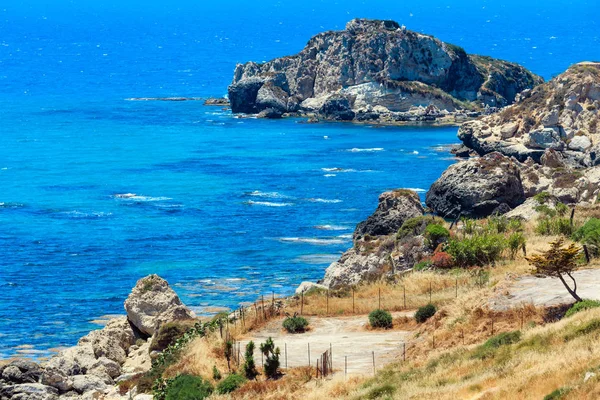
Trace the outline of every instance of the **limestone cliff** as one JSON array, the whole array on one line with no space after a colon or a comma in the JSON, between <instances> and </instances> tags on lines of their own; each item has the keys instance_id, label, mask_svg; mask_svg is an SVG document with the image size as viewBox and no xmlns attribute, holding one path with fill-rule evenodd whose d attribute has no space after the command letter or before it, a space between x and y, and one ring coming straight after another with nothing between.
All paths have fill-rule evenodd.
<instances>
[{"instance_id":1,"label":"limestone cliff","mask_svg":"<svg viewBox=\"0 0 600 400\"><path fill-rule=\"evenodd\" d=\"M558 151L572 167L590 167L600 163L599 145L600 137L599 111L600 107L600 63L583 62L572 66L565 72L548 82L520 94L515 104L502 110L498 113L481 119L463 124L459 132L459 138L469 147L481 154L497 151L509 156L514 156L522 162L529 157L540 164L542 156L547 149Z\"/></svg>"},{"instance_id":2,"label":"limestone cliff","mask_svg":"<svg viewBox=\"0 0 600 400\"><path fill-rule=\"evenodd\" d=\"M443 42L431 36L411 31L393 21L355 19L348 23L345 30L325 32L314 36L298 55L279 58L263 64L250 62L236 66L233 82L229 88L229 96L233 113L258 113L269 108L282 112L312 111L326 118L347 120L373 117L388 112L406 112L415 107L434 107L439 110L451 112L461 109L474 109L485 105L496 107L511 104L518 93L541 83L542 79L518 65L488 57L469 55L460 47ZM326 103L333 98L338 102L332 107ZM339 103L340 97L347 102Z\"/></svg>"}]
</instances>

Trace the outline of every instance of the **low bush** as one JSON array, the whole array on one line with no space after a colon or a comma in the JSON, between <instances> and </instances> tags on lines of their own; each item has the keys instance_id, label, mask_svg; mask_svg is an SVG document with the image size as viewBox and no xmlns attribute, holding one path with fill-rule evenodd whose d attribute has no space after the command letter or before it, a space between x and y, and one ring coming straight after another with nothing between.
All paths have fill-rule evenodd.
<instances>
[{"instance_id":1,"label":"low bush","mask_svg":"<svg viewBox=\"0 0 600 400\"><path fill-rule=\"evenodd\" d=\"M200 377L191 375L179 375L169 384L166 390L166 400L202 400L210 396L213 392L213 388L211 384Z\"/></svg>"},{"instance_id":2,"label":"low bush","mask_svg":"<svg viewBox=\"0 0 600 400\"><path fill-rule=\"evenodd\" d=\"M417 217L411 218L405 221L397 233L397 240L410 236L417 236L423 234L427 226L431 221L431 219L424 216Z\"/></svg>"},{"instance_id":3,"label":"low bush","mask_svg":"<svg viewBox=\"0 0 600 400\"><path fill-rule=\"evenodd\" d=\"M489 227L493 232L498 233L504 233L508 231L509 227L509 219L506 217L502 215L496 215L489 217L488 222Z\"/></svg>"},{"instance_id":4,"label":"low bush","mask_svg":"<svg viewBox=\"0 0 600 400\"><path fill-rule=\"evenodd\" d=\"M514 259L519 251L519 250L523 250L525 252L526 243L526 239L522 232L514 232L509 235L508 240L508 246L512 259Z\"/></svg>"},{"instance_id":5,"label":"low bush","mask_svg":"<svg viewBox=\"0 0 600 400\"><path fill-rule=\"evenodd\" d=\"M435 268L442 269L449 269L454 267L454 261L453 257L449 254L445 252L436 252L431 259L431 263Z\"/></svg>"},{"instance_id":6,"label":"low bush","mask_svg":"<svg viewBox=\"0 0 600 400\"><path fill-rule=\"evenodd\" d=\"M286 317L282 324L283 328L289 333L300 333L305 332L309 324L306 318L299 316L293 316L289 317Z\"/></svg>"},{"instance_id":7,"label":"low bush","mask_svg":"<svg viewBox=\"0 0 600 400\"><path fill-rule=\"evenodd\" d=\"M371 312L368 317L371 327L376 328L380 328L389 329L393 327L393 322L391 314L387 311L378 309Z\"/></svg>"},{"instance_id":8,"label":"low bush","mask_svg":"<svg viewBox=\"0 0 600 400\"><path fill-rule=\"evenodd\" d=\"M236 390L244 384L246 380L243 376L236 374L231 374L222 381L217 385L216 392L219 394L227 394L232 392Z\"/></svg>"},{"instance_id":9,"label":"low bush","mask_svg":"<svg viewBox=\"0 0 600 400\"><path fill-rule=\"evenodd\" d=\"M591 218L579 229L573 234L573 239L587 246L590 255L596 257L600 256L600 219L595 218Z\"/></svg>"},{"instance_id":10,"label":"low bush","mask_svg":"<svg viewBox=\"0 0 600 400\"><path fill-rule=\"evenodd\" d=\"M567 387L563 387L558 389L557 389L552 392L544 397L543 400L557 400L566 399L566 397L571 390L571 389Z\"/></svg>"},{"instance_id":11,"label":"low bush","mask_svg":"<svg viewBox=\"0 0 600 400\"><path fill-rule=\"evenodd\" d=\"M506 248L506 240L502 234L481 233L470 237L466 237L462 239L451 239L447 247L447 251L454 259L456 265L460 267L481 266L493 264L500 259L502 254Z\"/></svg>"},{"instance_id":12,"label":"low bush","mask_svg":"<svg viewBox=\"0 0 600 400\"><path fill-rule=\"evenodd\" d=\"M512 332L505 332L497 335L489 339L483 344L474 349L472 356L472 358L481 359L485 359L493 356L498 348L503 346L512 344L516 343L520 340L521 336L521 331L514 331Z\"/></svg>"},{"instance_id":13,"label":"low bush","mask_svg":"<svg viewBox=\"0 0 600 400\"><path fill-rule=\"evenodd\" d=\"M432 304L428 304L428 305L420 307L416 312L414 317L415 317L416 322L420 323L424 323L425 322L430 318L435 315L436 311L436 307Z\"/></svg>"},{"instance_id":14,"label":"low bush","mask_svg":"<svg viewBox=\"0 0 600 400\"><path fill-rule=\"evenodd\" d=\"M212 375L213 373L213 379L216 381L218 381L222 379L222 376L220 372L215 365L213 368Z\"/></svg>"},{"instance_id":15,"label":"low bush","mask_svg":"<svg viewBox=\"0 0 600 400\"><path fill-rule=\"evenodd\" d=\"M426 270L432 267L433 265L432 261L428 260L423 260L425 261L421 261L414 265L413 269L416 271L421 271Z\"/></svg>"},{"instance_id":16,"label":"low bush","mask_svg":"<svg viewBox=\"0 0 600 400\"><path fill-rule=\"evenodd\" d=\"M574 304L565 314L565 317L569 317L581 311L583 311L591 309L600 307L600 301L594 300L584 300Z\"/></svg>"},{"instance_id":17,"label":"low bush","mask_svg":"<svg viewBox=\"0 0 600 400\"><path fill-rule=\"evenodd\" d=\"M536 229L535 227L535 232L540 235L545 236L562 235L566 236L570 236L573 234L574 228L569 218L562 218L542 217L538 219Z\"/></svg>"},{"instance_id":18,"label":"low bush","mask_svg":"<svg viewBox=\"0 0 600 400\"><path fill-rule=\"evenodd\" d=\"M443 226L439 224L428 224L425 230L425 237L430 248L434 249L442 243L447 242L450 237L450 232Z\"/></svg>"},{"instance_id":19,"label":"low bush","mask_svg":"<svg viewBox=\"0 0 600 400\"><path fill-rule=\"evenodd\" d=\"M152 341L150 347L150 351L162 351L181 337L194 325L194 321L177 321L163 324L159 329Z\"/></svg>"},{"instance_id":20,"label":"low bush","mask_svg":"<svg viewBox=\"0 0 600 400\"><path fill-rule=\"evenodd\" d=\"M274 343L271 337L269 337L266 342L260 345L260 349L265 359L264 364L264 373L268 379L274 379L278 378L280 374L279 369L280 363L279 359L280 353L280 349L274 345Z\"/></svg>"}]
</instances>

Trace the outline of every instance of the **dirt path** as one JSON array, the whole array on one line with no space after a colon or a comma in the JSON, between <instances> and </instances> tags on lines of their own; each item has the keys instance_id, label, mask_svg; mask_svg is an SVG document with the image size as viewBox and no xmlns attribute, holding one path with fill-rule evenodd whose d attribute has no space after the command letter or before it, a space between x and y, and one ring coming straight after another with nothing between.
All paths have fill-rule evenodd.
<instances>
[{"instance_id":1,"label":"dirt path","mask_svg":"<svg viewBox=\"0 0 600 400\"><path fill-rule=\"evenodd\" d=\"M385 331L381 330L371 331L366 329L367 321L367 316L354 316L350 317L331 317L327 318L309 317L311 330L302 334L289 334L283 330L281 326L282 320L275 320L249 338L241 341L242 351L249 340L253 340L257 348L254 355L255 361L258 366L262 365L261 356L258 346L270 336L281 351L280 359L282 367L286 368L286 348L287 350L287 367L307 366L309 362L309 343L310 345L310 362L313 367L317 358L331 347L333 368L343 374L345 361L347 358L347 368L348 374L373 374L373 353L375 357L375 367L378 369L402 356L402 345L407 337L408 333L404 331L393 330ZM402 315L408 315L401 313L391 313L395 318Z\"/></svg>"},{"instance_id":2,"label":"dirt path","mask_svg":"<svg viewBox=\"0 0 600 400\"><path fill-rule=\"evenodd\" d=\"M571 303L575 302L560 280L556 278L541 278L533 276L528 276L519 278L507 288L508 295L504 290L502 294L491 300L492 307L497 310L504 310L524 304L551 306ZM577 282L578 287L577 294L582 298L600 300L600 269L578 270L573 275ZM568 284L573 285L569 277L564 278Z\"/></svg>"}]
</instances>

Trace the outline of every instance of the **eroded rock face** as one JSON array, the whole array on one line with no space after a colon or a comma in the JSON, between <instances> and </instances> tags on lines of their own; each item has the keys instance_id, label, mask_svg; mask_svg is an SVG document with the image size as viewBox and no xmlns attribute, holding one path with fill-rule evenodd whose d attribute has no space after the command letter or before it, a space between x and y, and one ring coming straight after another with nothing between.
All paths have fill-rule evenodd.
<instances>
[{"instance_id":1,"label":"eroded rock face","mask_svg":"<svg viewBox=\"0 0 600 400\"><path fill-rule=\"evenodd\" d=\"M497 212L503 213L523 203L526 199L518 163L513 160L498 153L492 153L483 157L467 160L450 166L432 186L427 194L426 203L436 214L448 218L455 218L460 214L473 217L485 217Z\"/></svg>"},{"instance_id":2,"label":"eroded rock face","mask_svg":"<svg viewBox=\"0 0 600 400\"><path fill-rule=\"evenodd\" d=\"M156 275L151 275L138 281L131 293L125 302L125 307L128 319L139 331L151 337L162 323L180 320L188 320L196 317L187 307L183 305L177 294L173 291L165 280Z\"/></svg>"},{"instance_id":3,"label":"eroded rock face","mask_svg":"<svg viewBox=\"0 0 600 400\"><path fill-rule=\"evenodd\" d=\"M322 284L333 289L341 287L355 285L371 277L375 278L381 276L385 263L384 259L373 253L365 255L361 254L354 248L345 252L342 256L339 261L331 264L327 269Z\"/></svg>"},{"instance_id":4,"label":"eroded rock face","mask_svg":"<svg viewBox=\"0 0 600 400\"><path fill-rule=\"evenodd\" d=\"M562 153L569 166L573 168L587 168L598 164L599 153L594 149L600 142L600 63L585 63L575 64L561 75L518 96L516 103L495 114L463 124L459 131L459 137L466 146L475 150L481 155L493 152L499 152L507 156L513 156L523 163L530 157L539 164L542 156L548 148Z\"/></svg>"},{"instance_id":5,"label":"eroded rock face","mask_svg":"<svg viewBox=\"0 0 600 400\"><path fill-rule=\"evenodd\" d=\"M407 219L423 215L424 209L418 194L412 191L400 189L395 191L386 192L380 195L379 200L379 204L375 212L364 221L359 223L354 233L355 240L364 237L365 235L376 236L388 235L397 232L398 230Z\"/></svg>"},{"instance_id":6,"label":"eroded rock face","mask_svg":"<svg viewBox=\"0 0 600 400\"><path fill-rule=\"evenodd\" d=\"M315 105L305 101L331 96L350 95L357 99L356 106L351 102L355 115L358 108L368 106L383 106L392 111L407 111L412 107L434 105L439 108L452 111L461 106L459 101L475 101L494 107L502 106L512 103L518 93L543 81L518 65L486 57L467 55L462 48L441 41L430 36L410 31L393 21L355 19L348 23L345 30L325 32L313 37L299 54L289 57L279 58L263 64L250 62L236 67L233 81L229 89L229 96L233 113L258 113L267 108L273 108L283 112L296 112L300 103L315 110ZM348 120L352 114L345 112L341 114L335 112L336 119Z\"/></svg>"}]
</instances>

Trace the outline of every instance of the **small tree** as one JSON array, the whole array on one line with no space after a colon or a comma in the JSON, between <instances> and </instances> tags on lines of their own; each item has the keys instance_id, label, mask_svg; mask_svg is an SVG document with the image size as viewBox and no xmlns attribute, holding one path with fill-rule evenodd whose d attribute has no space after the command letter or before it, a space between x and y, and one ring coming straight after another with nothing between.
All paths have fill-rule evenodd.
<instances>
[{"instance_id":1,"label":"small tree","mask_svg":"<svg viewBox=\"0 0 600 400\"><path fill-rule=\"evenodd\" d=\"M279 367L280 363L279 359L280 351L278 347L276 348L271 337L269 337L266 342L261 344L260 347L261 352L264 354L265 358L264 371L266 376L270 379L274 379L278 377L279 373Z\"/></svg>"},{"instance_id":2,"label":"small tree","mask_svg":"<svg viewBox=\"0 0 600 400\"><path fill-rule=\"evenodd\" d=\"M559 278L569 293L575 298L576 302L583 301L577 294L577 284L571 273L578 268L577 262L581 249L573 243L563 249L564 239L561 238L551 243L551 249L542 254L527 258L528 262L535 268L534 272L543 276ZM566 275L573 281L573 289L568 285L563 276Z\"/></svg>"},{"instance_id":3,"label":"small tree","mask_svg":"<svg viewBox=\"0 0 600 400\"><path fill-rule=\"evenodd\" d=\"M243 367L244 371L244 375L249 379L254 379L258 374L256 370L254 359L253 354L254 356L254 350L255 346L252 340L246 345L245 356L245 361Z\"/></svg>"},{"instance_id":4,"label":"small tree","mask_svg":"<svg viewBox=\"0 0 600 400\"><path fill-rule=\"evenodd\" d=\"M231 360L233 353L233 343L231 340L227 340L225 343L224 353L226 358L228 367L228 371L231 372Z\"/></svg>"}]
</instances>

